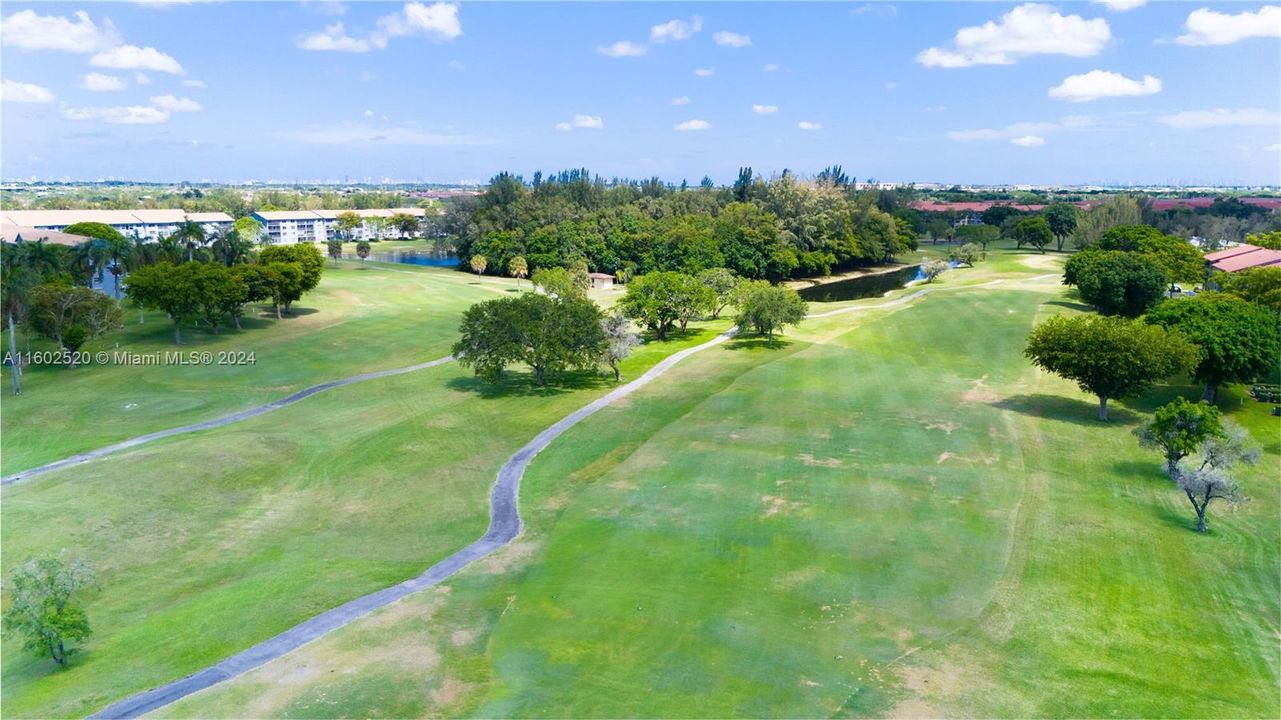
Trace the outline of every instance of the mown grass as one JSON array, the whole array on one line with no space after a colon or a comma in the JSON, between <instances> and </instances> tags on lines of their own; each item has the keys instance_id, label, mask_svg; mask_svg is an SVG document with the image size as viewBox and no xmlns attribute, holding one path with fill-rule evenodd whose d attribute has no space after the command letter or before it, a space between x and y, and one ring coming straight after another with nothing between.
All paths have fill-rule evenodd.
<instances>
[{"instance_id":1,"label":"mown grass","mask_svg":"<svg viewBox=\"0 0 1281 720\"><path fill-rule=\"evenodd\" d=\"M4 393L0 400L0 422L3 426L0 473L8 474L147 432L208 419L273 400L307 386L361 372L409 365L448 354L463 310L471 304L516 288L512 280L478 279L453 270L330 262L319 286L295 305L295 315L278 321L268 308L256 308L241 332L223 329L216 335L200 327L184 328L182 347L174 346L170 321L161 313L148 313L145 324L139 324L137 313L126 308L123 328L85 346L87 352L241 351L255 354L253 365L187 365L143 366L90 364L71 369L61 366L29 366L24 373L22 395L9 395L8 368L4 368ZM51 343L37 338L31 342L33 349L52 349Z\"/></svg>"},{"instance_id":2,"label":"mown grass","mask_svg":"<svg viewBox=\"0 0 1281 720\"><path fill-rule=\"evenodd\" d=\"M30 557L67 550L97 565L99 587L84 594L96 634L68 670L58 670L50 661L22 653L13 638L4 640L2 715L14 717L81 716L127 695L188 674L342 602L413 576L482 534L487 524L488 488L507 457L547 425L614 386L598 373L572 373L554 388L533 388L527 374L513 372L499 390L486 386L454 363L421 372L340 388L243 423L163 441L5 488L0 513L1 572ZM348 271L350 287L362 291L352 302L386 304L382 318L397 328L367 331L368 361L393 366L446 353L458 320L434 323L416 294L441 301L430 313L444 313L469 284L439 271L391 275L373 269ZM646 344L623 364L624 377L637 375L673 351L703 341L729 325L724 321L701 326L670 342ZM399 336L395 346L376 346L383 332ZM13 439L6 417L5 450ZM393 289L403 281L414 285L398 293ZM293 349L305 352L302 334ZM430 295L433 280L445 287ZM213 382L203 392L220 392Z\"/></svg>"},{"instance_id":3,"label":"mown grass","mask_svg":"<svg viewBox=\"0 0 1281 720\"><path fill-rule=\"evenodd\" d=\"M1052 279L930 295L903 307L808 321L777 350L740 342L690 358L658 383L577 426L541 454L528 471L521 495L527 532L500 556L248 675L173 705L164 716L744 716L1085 716L1277 717L1281 655L1276 640L1281 611L1277 422L1262 405L1226 397L1224 407L1262 442L1266 455L1241 477L1250 502L1237 510L1215 507L1210 535L1195 534L1189 508L1129 432L1154 406L1191 387L1162 388L1140 402L1120 405L1111 424L1095 422L1090 400L1067 382L1036 372L1020 357L1024 337L1038 318L1075 309Z\"/></svg>"}]
</instances>

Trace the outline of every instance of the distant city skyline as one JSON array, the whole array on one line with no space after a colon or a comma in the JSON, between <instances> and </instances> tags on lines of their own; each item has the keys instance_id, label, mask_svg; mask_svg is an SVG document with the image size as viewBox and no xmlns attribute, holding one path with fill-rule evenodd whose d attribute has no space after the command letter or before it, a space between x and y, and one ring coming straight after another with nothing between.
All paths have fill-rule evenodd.
<instances>
[{"instance_id":1,"label":"distant city skyline","mask_svg":"<svg viewBox=\"0 0 1281 720\"><path fill-rule=\"evenodd\" d=\"M1281 177L1281 6L1254 3L1199 5L1119 0L1085 3L629 4L236 2L153 0L133 3L5 3L0 28L3 91L0 167L4 180L267 181L480 183L501 170L526 175L582 166L601 176L729 183L741 165L766 175L787 169L806 175L835 163L860 180L1019 185L1280 185Z\"/></svg>"}]
</instances>

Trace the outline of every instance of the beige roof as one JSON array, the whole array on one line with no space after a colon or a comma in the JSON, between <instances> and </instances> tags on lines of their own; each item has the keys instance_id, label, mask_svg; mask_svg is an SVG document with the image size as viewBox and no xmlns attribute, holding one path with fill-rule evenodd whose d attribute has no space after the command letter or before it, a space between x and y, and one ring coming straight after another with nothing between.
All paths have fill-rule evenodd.
<instances>
[{"instance_id":1,"label":"beige roof","mask_svg":"<svg viewBox=\"0 0 1281 720\"><path fill-rule=\"evenodd\" d=\"M176 224L184 222L186 216L183 210L179 209L146 209L129 211L138 221L149 224Z\"/></svg>"},{"instance_id":2,"label":"beige roof","mask_svg":"<svg viewBox=\"0 0 1281 720\"><path fill-rule=\"evenodd\" d=\"M14 243L19 242L36 242L42 240L48 243L62 245L75 246L92 239L84 236L9 224L2 224L0 228L0 235L4 242Z\"/></svg>"},{"instance_id":3,"label":"beige roof","mask_svg":"<svg viewBox=\"0 0 1281 720\"><path fill-rule=\"evenodd\" d=\"M228 214L220 212L197 212L193 213L188 213L186 216L189 220L202 223L215 222L224 222L229 223L233 222L233 218Z\"/></svg>"},{"instance_id":4,"label":"beige roof","mask_svg":"<svg viewBox=\"0 0 1281 720\"><path fill-rule=\"evenodd\" d=\"M290 210L286 211L259 211L253 214L263 219L271 221L306 220L315 220L321 218L316 212L305 210Z\"/></svg>"}]
</instances>

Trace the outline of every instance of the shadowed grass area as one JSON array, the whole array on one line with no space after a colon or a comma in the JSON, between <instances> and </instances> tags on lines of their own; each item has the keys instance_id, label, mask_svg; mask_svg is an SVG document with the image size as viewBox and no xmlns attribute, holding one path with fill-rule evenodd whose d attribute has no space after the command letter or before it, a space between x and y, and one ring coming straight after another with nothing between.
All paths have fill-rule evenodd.
<instances>
[{"instance_id":1,"label":"shadowed grass area","mask_svg":"<svg viewBox=\"0 0 1281 720\"><path fill-rule=\"evenodd\" d=\"M1084 716L1275 717L1278 706L1279 532L1277 421L1263 405L1225 396L1224 407L1264 444L1265 458L1241 477L1251 502L1236 511L1215 507L1209 536L1196 534L1186 500L1162 477L1158 457L1137 447L1128 422L1092 423L1090 400L1069 383L1037 372L1020 357L1024 339L1035 320L1063 310L1064 291L1051 282L931 295L901 308L806 321L783 348L716 349L686 361L664 379L577 426L541 454L528 471L521 496L527 531L513 546L436 590L413 597L261 669L164 710L164 716L744 716ZM1177 386L1125 407L1132 420L1172 394L1196 390Z\"/></svg>"},{"instance_id":2,"label":"shadowed grass area","mask_svg":"<svg viewBox=\"0 0 1281 720\"><path fill-rule=\"evenodd\" d=\"M208 419L274 400L311 385L358 373L414 364L448 354L463 310L478 301L492 298L515 282L497 279L480 286L469 285L467 276L449 269L358 267L353 262L330 263L319 286L297 303L294 316L277 321L269 308L254 308L242 331L223 329L217 336L200 327L183 328L183 346L174 346L172 325L163 313L148 313L145 324L138 324L138 312L125 308L123 328L85 346L87 352L235 351L255 354L253 365L91 365L70 369L59 366L29 366L24 374L22 395L8 395L8 368L4 368L5 393L0 409L4 430L0 470L5 475L148 432ZM47 341L33 340L33 348L51 348Z\"/></svg>"}]
</instances>

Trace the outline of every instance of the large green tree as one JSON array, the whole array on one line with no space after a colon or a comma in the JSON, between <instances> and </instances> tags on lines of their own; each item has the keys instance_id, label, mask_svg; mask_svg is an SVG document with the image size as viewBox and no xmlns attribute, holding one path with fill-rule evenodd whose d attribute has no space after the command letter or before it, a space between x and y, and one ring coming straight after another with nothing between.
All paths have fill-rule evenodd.
<instances>
[{"instance_id":1,"label":"large green tree","mask_svg":"<svg viewBox=\"0 0 1281 720\"><path fill-rule=\"evenodd\" d=\"M120 326L121 322L121 312L118 304L111 298L99 292L87 288L59 283L46 283L32 288L30 298L30 323L37 332L57 342L60 348L67 351L68 364L74 367L79 349L88 341Z\"/></svg>"},{"instance_id":2,"label":"large green tree","mask_svg":"<svg viewBox=\"0 0 1281 720\"><path fill-rule=\"evenodd\" d=\"M1094 246L1101 250L1112 250L1133 253L1158 265L1166 275L1168 282L1200 282L1206 278L1205 262L1200 252L1188 242L1178 237L1167 235L1148 225L1125 225L1114 227L1104 232Z\"/></svg>"},{"instance_id":3,"label":"large green tree","mask_svg":"<svg viewBox=\"0 0 1281 720\"><path fill-rule=\"evenodd\" d=\"M773 345L774 334L781 331L786 325L795 325L804 319L808 306L795 290L784 286L773 285L765 281L744 281L736 292L734 303L738 311L738 326L751 328L759 334L767 336L769 345Z\"/></svg>"},{"instance_id":4,"label":"large green tree","mask_svg":"<svg viewBox=\"0 0 1281 720\"><path fill-rule=\"evenodd\" d=\"M1071 257L1065 267L1064 283L1077 286L1081 298L1105 315L1139 316L1162 300L1166 290L1166 275L1156 264L1136 254L1111 250L1088 249Z\"/></svg>"},{"instance_id":5,"label":"large green tree","mask_svg":"<svg viewBox=\"0 0 1281 720\"><path fill-rule=\"evenodd\" d=\"M1067 239L1077 227L1079 211L1077 207L1069 203L1055 203L1044 209L1043 214L1056 241L1056 250L1061 252Z\"/></svg>"},{"instance_id":6,"label":"large green tree","mask_svg":"<svg viewBox=\"0 0 1281 720\"><path fill-rule=\"evenodd\" d=\"M1255 304L1269 308L1277 312L1281 312L1281 266L1251 268L1231 273L1216 273L1215 280L1222 288L1223 292L1239 297Z\"/></svg>"},{"instance_id":7,"label":"large green tree","mask_svg":"<svg viewBox=\"0 0 1281 720\"><path fill-rule=\"evenodd\" d=\"M307 243L288 245L276 245L263 248L258 255L259 264L270 265L279 263L295 265L299 271L299 279L297 291L288 293L288 297L284 302L284 314L291 314L293 302L318 285L325 268L325 258L315 245Z\"/></svg>"},{"instance_id":8,"label":"large green tree","mask_svg":"<svg viewBox=\"0 0 1281 720\"><path fill-rule=\"evenodd\" d=\"M69 658L77 649L71 645L85 641L93 633L79 592L94 583L93 569L87 562L63 557L49 557L31 560L14 568L6 592L8 605L3 614L4 633L21 637L25 650L41 655L47 654L58 665L65 666Z\"/></svg>"},{"instance_id":9,"label":"large green tree","mask_svg":"<svg viewBox=\"0 0 1281 720\"><path fill-rule=\"evenodd\" d=\"M1197 349L1179 334L1135 320L1117 317L1089 316L1055 316L1038 325L1030 335L1024 353L1037 366L1077 383L1082 390L1098 397L1100 420L1107 421L1107 404L1110 399L1123 399L1142 395L1157 381L1184 372L1196 363Z\"/></svg>"},{"instance_id":10,"label":"large green tree","mask_svg":"<svg viewBox=\"0 0 1281 720\"><path fill-rule=\"evenodd\" d=\"M1193 371L1194 380L1205 385L1204 399L1214 403L1220 385L1231 383L1249 383L1262 378L1275 376L1281 363L1281 334L1276 313L1237 297L1221 293L1205 293L1191 298L1177 298L1156 307L1146 317L1147 322L1157 326L1177 330L1200 348L1200 360Z\"/></svg>"},{"instance_id":11,"label":"large green tree","mask_svg":"<svg viewBox=\"0 0 1281 720\"><path fill-rule=\"evenodd\" d=\"M181 325L199 313L202 301L198 277L202 269L198 263L185 263L178 265L162 263L134 270L130 275L125 294L139 307L164 311L173 322L175 344L181 345Z\"/></svg>"},{"instance_id":12,"label":"large green tree","mask_svg":"<svg viewBox=\"0 0 1281 720\"><path fill-rule=\"evenodd\" d=\"M588 368L596 365L608 350L608 340L602 327L600 309L588 299L575 296L556 298L528 292L515 297L480 302L465 311L460 329L460 338L452 349L459 362L489 382L498 381L508 364L523 363L533 371L535 385L545 385L547 374L570 368Z\"/></svg>"},{"instance_id":13,"label":"large green tree","mask_svg":"<svg viewBox=\"0 0 1281 720\"><path fill-rule=\"evenodd\" d=\"M1167 472L1172 478L1179 462L1196 451L1205 440L1223 434L1222 417L1219 409L1205 402L1193 403L1182 397L1176 397L1173 401L1155 410L1152 420L1136 429L1135 433L1143 447L1161 450L1166 462Z\"/></svg>"},{"instance_id":14,"label":"large green tree","mask_svg":"<svg viewBox=\"0 0 1281 720\"><path fill-rule=\"evenodd\" d=\"M688 320L702 313L710 314L714 303L714 293L697 278L683 273L667 271L644 274L628 283L625 294L618 305L623 314L653 331L657 339L665 339L669 331L678 323L683 330Z\"/></svg>"},{"instance_id":15,"label":"large green tree","mask_svg":"<svg viewBox=\"0 0 1281 720\"><path fill-rule=\"evenodd\" d=\"M1038 216L1020 219L1014 227L1013 236L1018 247L1029 245L1044 253L1045 249L1054 238L1053 233L1045 217Z\"/></svg>"}]
</instances>

